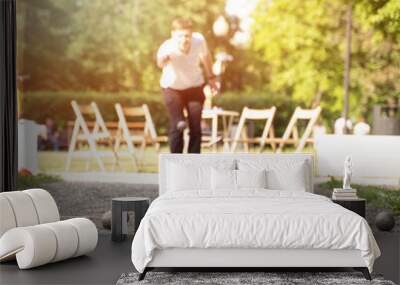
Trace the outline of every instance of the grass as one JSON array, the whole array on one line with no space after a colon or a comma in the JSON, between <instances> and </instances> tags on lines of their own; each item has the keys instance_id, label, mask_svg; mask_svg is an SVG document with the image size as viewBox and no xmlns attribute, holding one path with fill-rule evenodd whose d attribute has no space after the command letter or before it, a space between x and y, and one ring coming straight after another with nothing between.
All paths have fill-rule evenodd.
<instances>
[{"instance_id":1,"label":"grass","mask_svg":"<svg viewBox=\"0 0 400 285\"><path fill-rule=\"evenodd\" d=\"M153 173L158 172L158 154L153 147L148 147L145 151L142 164L137 169L129 157L121 157L120 166L115 166L115 171L130 172L138 172ZM38 165L40 172L49 173L49 174L54 173L65 172L66 161L67 159L67 151L41 151L38 155ZM100 171L99 167L93 159L89 159L77 157L73 157L71 163L69 171L72 172ZM107 156L101 158L107 171L113 171L113 163L114 161L112 157ZM100 148L99 152L110 151L106 148ZM166 152L167 148L162 148L160 152ZM88 169L87 167L87 161L91 161Z\"/></svg>"},{"instance_id":2,"label":"grass","mask_svg":"<svg viewBox=\"0 0 400 285\"><path fill-rule=\"evenodd\" d=\"M373 207L378 208L391 210L395 215L400 215L400 189L387 188L382 186L360 185L355 184L351 186L356 189L357 189L357 193L360 198L366 199L367 203ZM319 186L328 193L323 193L330 195L333 188L342 188L342 182L331 177L331 180Z\"/></svg>"},{"instance_id":3,"label":"grass","mask_svg":"<svg viewBox=\"0 0 400 285\"><path fill-rule=\"evenodd\" d=\"M144 154L142 163L137 170L129 157L122 157L120 167L116 167L114 171L149 173L158 173L158 154L161 153L169 153L169 149L167 145L163 145L158 153L157 152L154 147L146 147ZM67 156L67 151L40 151L38 157L39 171L45 173L54 173L65 172L65 167ZM74 157L72 161L69 172L81 172L88 171L85 158ZM113 171L113 157L103 157L102 160L107 171ZM91 161L89 171L98 171L100 170L96 162L93 160ZM110 148L106 147L100 147L98 151L110 151ZM286 147L283 152L293 152L294 148ZM313 152L313 148L306 148L303 152ZM254 153L258 150L252 147L251 147L250 152ZM203 153L211 152L211 149L203 149ZM272 152L267 147L263 153ZM217 149L222 152L222 146ZM239 148L238 152L240 152Z\"/></svg>"},{"instance_id":4,"label":"grass","mask_svg":"<svg viewBox=\"0 0 400 285\"><path fill-rule=\"evenodd\" d=\"M18 175L17 178L17 190L24 190L30 188L38 188L42 187L42 185L46 183L57 182L63 180L59 177L54 175L43 174L41 173L37 175Z\"/></svg>"}]
</instances>

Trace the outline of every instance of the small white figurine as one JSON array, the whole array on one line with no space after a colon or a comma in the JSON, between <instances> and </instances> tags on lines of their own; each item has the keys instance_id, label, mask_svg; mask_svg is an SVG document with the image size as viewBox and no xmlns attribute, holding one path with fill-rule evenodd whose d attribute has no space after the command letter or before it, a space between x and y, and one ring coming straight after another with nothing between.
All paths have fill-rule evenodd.
<instances>
[{"instance_id":1,"label":"small white figurine","mask_svg":"<svg viewBox=\"0 0 400 285\"><path fill-rule=\"evenodd\" d=\"M343 189L352 189L350 183L351 183L352 171L353 163L352 165L352 160L351 156L346 156L344 166L344 174L343 185Z\"/></svg>"}]
</instances>

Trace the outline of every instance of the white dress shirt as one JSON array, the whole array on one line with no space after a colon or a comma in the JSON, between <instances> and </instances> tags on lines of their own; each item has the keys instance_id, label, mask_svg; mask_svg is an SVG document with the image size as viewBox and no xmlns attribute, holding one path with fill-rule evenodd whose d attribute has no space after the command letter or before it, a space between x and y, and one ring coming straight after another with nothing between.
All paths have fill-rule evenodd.
<instances>
[{"instance_id":1,"label":"white dress shirt","mask_svg":"<svg viewBox=\"0 0 400 285\"><path fill-rule=\"evenodd\" d=\"M165 41L160 47L157 54L158 59L163 56L168 55L170 56L170 61L163 67L160 85L163 88L172 88L177 90L181 90L201 86L205 82L202 69L200 65L201 61L201 56L205 56L207 52L207 46L204 37L199 33L192 33L192 38L189 52L186 54L180 51L176 41L172 38Z\"/></svg>"}]
</instances>

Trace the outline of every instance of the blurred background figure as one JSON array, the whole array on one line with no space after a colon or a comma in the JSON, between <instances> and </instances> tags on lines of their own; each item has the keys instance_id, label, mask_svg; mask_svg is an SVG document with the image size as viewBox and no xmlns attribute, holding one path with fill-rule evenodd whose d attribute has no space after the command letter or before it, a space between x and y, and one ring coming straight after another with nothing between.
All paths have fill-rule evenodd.
<instances>
[{"instance_id":1,"label":"blurred background figure","mask_svg":"<svg viewBox=\"0 0 400 285\"><path fill-rule=\"evenodd\" d=\"M370 134L371 128L369 124L365 122L365 118L364 117L360 117L359 121L355 124L353 131L353 134L358 135L366 135Z\"/></svg>"},{"instance_id":2,"label":"blurred background figure","mask_svg":"<svg viewBox=\"0 0 400 285\"><path fill-rule=\"evenodd\" d=\"M51 149L52 150L58 151L60 147L60 133L56 126L54 122L51 118L46 118L45 123L45 132L43 132L39 135L38 140L38 149L41 150Z\"/></svg>"},{"instance_id":3,"label":"blurred background figure","mask_svg":"<svg viewBox=\"0 0 400 285\"><path fill-rule=\"evenodd\" d=\"M315 137L319 135L323 135L327 134L327 130L325 126L322 124L320 120L319 119L313 128L313 137Z\"/></svg>"},{"instance_id":4,"label":"blurred background figure","mask_svg":"<svg viewBox=\"0 0 400 285\"><path fill-rule=\"evenodd\" d=\"M344 127L345 121L343 117L339 117L335 122L334 127L334 133L340 135L344 134ZM353 124L351 120L349 119L347 119L346 126L349 134L350 132L351 134L352 127L353 129Z\"/></svg>"},{"instance_id":5,"label":"blurred background figure","mask_svg":"<svg viewBox=\"0 0 400 285\"><path fill-rule=\"evenodd\" d=\"M225 71L226 67L228 63L229 62L233 61L233 56L224 52L220 52L216 54L214 65L213 63L212 68L213 73L216 77L216 84L218 89L217 90L213 90L210 85L206 85L203 90L205 97L204 108L207 109L211 109L212 107L212 97L218 94L218 91L221 87L222 83L222 75Z\"/></svg>"}]
</instances>

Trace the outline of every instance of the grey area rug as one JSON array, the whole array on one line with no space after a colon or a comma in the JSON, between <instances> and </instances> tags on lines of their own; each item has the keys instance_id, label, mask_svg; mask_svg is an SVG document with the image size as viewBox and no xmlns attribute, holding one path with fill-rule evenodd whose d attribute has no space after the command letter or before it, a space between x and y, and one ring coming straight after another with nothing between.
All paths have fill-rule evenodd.
<instances>
[{"instance_id":1,"label":"grey area rug","mask_svg":"<svg viewBox=\"0 0 400 285\"><path fill-rule=\"evenodd\" d=\"M391 281L385 280L380 276L374 276L372 281L366 280L360 272L320 272L316 273L310 272L148 272L144 280L138 282L138 273L132 273L122 274L115 285L136 285L155 284L159 285L168 284L176 285L193 284L233 285L240 284L249 284L286 285L309 284L344 285L350 284L387 285L396 285Z\"/></svg>"}]
</instances>

